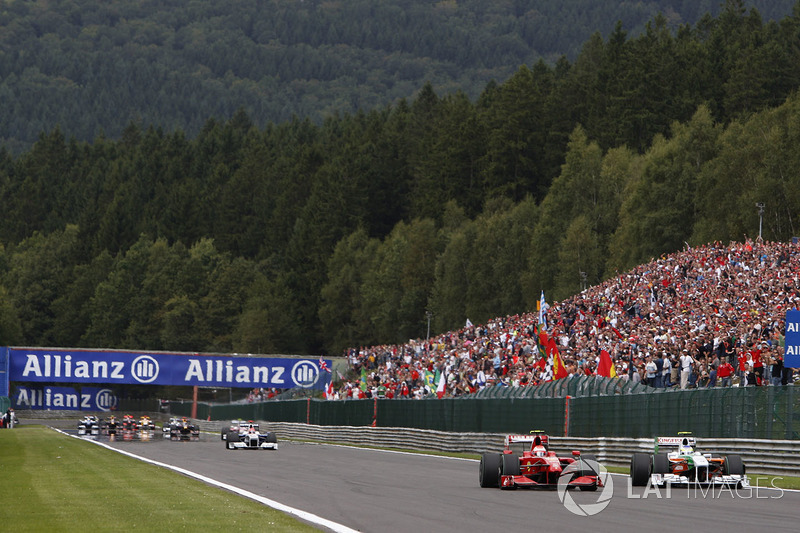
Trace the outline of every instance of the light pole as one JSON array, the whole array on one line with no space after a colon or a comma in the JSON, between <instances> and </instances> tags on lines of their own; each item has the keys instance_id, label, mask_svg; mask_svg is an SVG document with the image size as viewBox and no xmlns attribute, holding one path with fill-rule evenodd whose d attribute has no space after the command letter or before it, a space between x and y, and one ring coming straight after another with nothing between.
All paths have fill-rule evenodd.
<instances>
[{"instance_id":1,"label":"light pole","mask_svg":"<svg viewBox=\"0 0 800 533\"><path fill-rule=\"evenodd\" d=\"M584 291L587 289L587 273L583 271L580 271L579 274L580 274L581 284L581 290Z\"/></svg>"},{"instance_id":2,"label":"light pole","mask_svg":"<svg viewBox=\"0 0 800 533\"><path fill-rule=\"evenodd\" d=\"M432 312L428 310L426 310L427 324L427 333L426 340L429 340L430 334L430 325L432 316Z\"/></svg>"},{"instance_id":3,"label":"light pole","mask_svg":"<svg viewBox=\"0 0 800 533\"><path fill-rule=\"evenodd\" d=\"M764 208L765 204L761 202L756 203L756 205L758 209L759 219L759 230L758 234L759 240L760 242L762 239L762 227Z\"/></svg>"}]
</instances>

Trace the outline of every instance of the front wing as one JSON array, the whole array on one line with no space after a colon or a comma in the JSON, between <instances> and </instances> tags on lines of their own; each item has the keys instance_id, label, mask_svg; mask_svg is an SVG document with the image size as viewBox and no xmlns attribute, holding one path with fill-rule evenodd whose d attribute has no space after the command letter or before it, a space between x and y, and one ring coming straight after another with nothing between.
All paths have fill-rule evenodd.
<instances>
[{"instance_id":1,"label":"front wing","mask_svg":"<svg viewBox=\"0 0 800 533\"><path fill-rule=\"evenodd\" d=\"M667 485L676 486L734 486L738 488L750 488L749 480L746 475L723 475L711 476L709 480L703 481L692 480L688 477L677 474L651 474L650 479L651 485L662 487Z\"/></svg>"},{"instance_id":2,"label":"front wing","mask_svg":"<svg viewBox=\"0 0 800 533\"><path fill-rule=\"evenodd\" d=\"M508 489L527 488L531 489L556 489L559 483L539 483L524 475L500 475L500 489ZM594 488L603 486L602 482L598 476L592 475L587 475L574 478L567 483L567 488Z\"/></svg>"},{"instance_id":3,"label":"front wing","mask_svg":"<svg viewBox=\"0 0 800 533\"><path fill-rule=\"evenodd\" d=\"M250 444L249 442L239 441L232 441L227 444L233 448L242 449L267 449L278 450L278 443L264 442L260 444Z\"/></svg>"}]
</instances>

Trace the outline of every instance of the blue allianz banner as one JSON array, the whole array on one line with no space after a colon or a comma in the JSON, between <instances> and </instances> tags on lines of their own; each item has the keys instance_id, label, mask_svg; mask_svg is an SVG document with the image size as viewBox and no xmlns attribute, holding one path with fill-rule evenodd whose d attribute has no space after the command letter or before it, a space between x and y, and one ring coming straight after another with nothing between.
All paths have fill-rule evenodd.
<instances>
[{"instance_id":1,"label":"blue allianz banner","mask_svg":"<svg viewBox=\"0 0 800 533\"><path fill-rule=\"evenodd\" d=\"M8 348L4 346L0 346L0 396L9 396L8 364Z\"/></svg>"},{"instance_id":2,"label":"blue allianz banner","mask_svg":"<svg viewBox=\"0 0 800 533\"><path fill-rule=\"evenodd\" d=\"M8 348L9 370L9 381L16 382L136 384L234 387L241 388L294 388L323 389L330 380L331 362L325 360L277 358L231 357L224 356L151 352L108 351L30 348Z\"/></svg>"},{"instance_id":3,"label":"blue allianz banner","mask_svg":"<svg viewBox=\"0 0 800 533\"><path fill-rule=\"evenodd\" d=\"M110 389L94 387L82 387L80 391L71 387L58 387L54 386L38 387L19 386L12 399L12 404L15 409L64 410L108 411L116 407L117 399Z\"/></svg>"},{"instance_id":4,"label":"blue allianz banner","mask_svg":"<svg viewBox=\"0 0 800 533\"><path fill-rule=\"evenodd\" d=\"M800 368L800 310L792 309L787 311L785 323L786 327L784 353L784 366L790 368Z\"/></svg>"}]
</instances>

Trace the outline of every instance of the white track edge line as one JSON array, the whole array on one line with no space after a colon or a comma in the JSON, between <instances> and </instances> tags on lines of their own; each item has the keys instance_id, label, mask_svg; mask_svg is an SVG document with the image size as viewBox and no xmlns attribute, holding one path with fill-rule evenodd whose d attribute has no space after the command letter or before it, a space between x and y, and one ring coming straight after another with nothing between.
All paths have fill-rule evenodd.
<instances>
[{"instance_id":1,"label":"white track edge line","mask_svg":"<svg viewBox=\"0 0 800 533\"><path fill-rule=\"evenodd\" d=\"M327 528L337 533L359 533L359 531L302 510L294 508L243 489L230 485L182 468L146 458L108 445L92 439L83 439L76 435L69 434L57 428L51 428L56 431L70 437L89 442L113 451L153 465L168 469L199 480L211 485L230 491L268 506L272 508L300 518L304 520Z\"/></svg>"}]
</instances>

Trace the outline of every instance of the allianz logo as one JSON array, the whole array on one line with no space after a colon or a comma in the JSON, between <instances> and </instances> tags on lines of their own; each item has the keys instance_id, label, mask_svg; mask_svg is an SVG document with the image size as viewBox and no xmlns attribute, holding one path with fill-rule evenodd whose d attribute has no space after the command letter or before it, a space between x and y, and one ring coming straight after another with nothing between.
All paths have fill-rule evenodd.
<instances>
[{"instance_id":1,"label":"allianz logo","mask_svg":"<svg viewBox=\"0 0 800 533\"><path fill-rule=\"evenodd\" d=\"M60 378L122 380L126 379L125 366L125 361L101 360L96 359L89 361L75 358L71 355L26 354L26 359L22 374L23 378ZM142 383L150 383L157 379L159 372L159 365L156 359L147 355L142 355L134 359L131 365L131 377Z\"/></svg>"}]
</instances>

